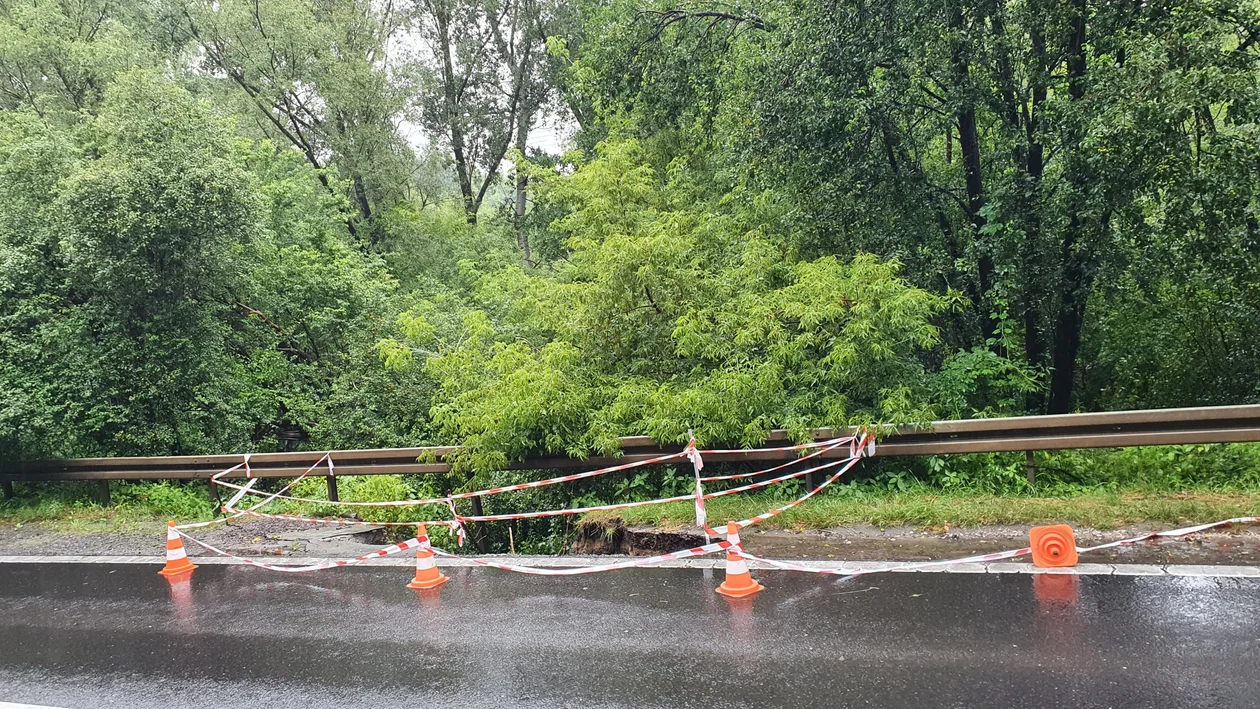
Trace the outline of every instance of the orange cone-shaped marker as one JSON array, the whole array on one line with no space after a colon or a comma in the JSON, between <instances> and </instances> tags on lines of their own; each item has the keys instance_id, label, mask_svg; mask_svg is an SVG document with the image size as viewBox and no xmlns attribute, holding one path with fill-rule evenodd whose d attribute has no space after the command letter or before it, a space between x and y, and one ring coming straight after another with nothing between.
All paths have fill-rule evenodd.
<instances>
[{"instance_id":1,"label":"orange cone-shaped marker","mask_svg":"<svg viewBox=\"0 0 1260 709\"><path fill-rule=\"evenodd\" d=\"M1075 566L1078 560L1077 549L1072 529L1067 525L1036 526L1030 530L1030 546L1033 562L1036 566L1045 568Z\"/></svg>"},{"instance_id":2,"label":"orange cone-shaped marker","mask_svg":"<svg viewBox=\"0 0 1260 709\"><path fill-rule=\"evenodd\" d=\"M414 580L406 586L409 588L423 590L437 588L448 581L448 577L442 574L437 570L434 558L435 555L431 548L426 529L424 525L418 525L417 532L417 540L419 544L416 555L416 572Z\"/></svg>"},{"instance_id":3,"label":"orange cone-shaped marker","mask_svg":"<svg viewBox=\"0 0 1260 709\"><path fill-rule=\"evenodd\" d=\"M734 523L727 523L727 541L734 545L727 550L726 565L726 577L723 583L716 589L717 593L733 598L740 598L750 596L764 589L762 585L753 580L747 566L746 560L734 552L741 547L738 532L739 527Z\"/></svg>"},{"instance_id":4,"label":"orange cone-shaped marker","mask_svg":"<svg viewBox=\"0 0 1260 709\"><path fill-rule=\"evenodd\" d=\"M159 573L166 576L172 576L191 571L198 567L188 559L181 538L175 528L175 522L171 521L168 524L166 559L165 567Z\"/></svg>"}]
</instances>

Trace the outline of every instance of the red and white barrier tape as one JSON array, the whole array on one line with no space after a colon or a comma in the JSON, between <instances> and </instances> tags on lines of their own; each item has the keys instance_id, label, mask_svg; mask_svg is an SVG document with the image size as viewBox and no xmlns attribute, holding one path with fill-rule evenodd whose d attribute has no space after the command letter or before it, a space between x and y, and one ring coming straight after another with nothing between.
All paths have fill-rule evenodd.
<instances>
[{"instance_id":1,"label":"red and white barrier tape","mask_svg":"<svg viewBox=\"0 0 1260 709\"><path fill-rule=\"evenodd\" d=\"M334 464L329 451L299 476L276 492L269 495L264 499L247 510L239 511L235 514L204 522L176 525L176 529L190 529L206 527L225 522L238 518L262 507L276 499L285 497L281 494L290 489L326 461L329 475L335 475ZM249 466L249 455L247 454L243 463L228 469L215 475L210 478L212 483L238 488L256 494L266 494L250 490L246 487L237 486L222 482L220 478L244 466L247 474L252 479L252 472ZM232 503L238 498L233 498ZM252 486L253 482L248 485Z\"/></svg>"},{"instance_id":2,"label":"red and white barrier tape","mask_svg":"<svg viewBox=\"0 0 1260 709\"><path fill-rule=\"evenodd\" d=\"M843 463L844 467L835 473L813 490L807 491L803 496L783 506L744 520L733 522L741 529L764 521L798 506L831 485L847 472L864 456L873 454L873 448L867 448L867 441L865 435L852 449L852 457L814 468L803 472L807 473ZM706 534L717 535L723 533L712 529L706 529Z\"/></svg>"},{"instance_id":3,"label":"red and white barrier tape","mask_svg":"<svg viewBox=\"0 0 1260 709\"><path fill-rule=\"evenodd\" d=\"M434 553L443 557L459 559L475 565L528 574L550 576L572 576L637 567L732 549L740 557L782 570L840 576L848 578L878 573L909 571L967 563L981 563L1024 556L1032 553L1029 547L945 560L900 563L872 569L833 569L812 567L792 562L768 559L744 551L742 545L720 540L705 545L660 555L633 559L597 566L556 569L507 564L458 555L430 546ZM326 561L306 566L294 566L271 564L232 554L175 529L180 536L212 552L251 565L287 573L308 572L353 565L418 547L428 541L428 537L410 539L354 559ZM1158 537L1169 538L1180 537L1231 524L1260 522L1260 517L1239 517L1196 526L1164 531L1086 548L1078 547L1078 552L1083 553L1116 546L1132 544Z\"/></svg>"},{"instance_id":4,"label":"red and white barrier tape","mask_svg":"<svg viewBox=\"0 0 1260 709\"><path fill-rule=\"evenodd\" d=\"M724 550L734 546L726 541L717 541L706 545L655 556L639 558L597 566L561 568L543 568L499 563L472 557L459 556L436 548L432 550L440 556L462 560L471 564L525 574L547 576L569 576L589 574L655 564L668 561L704 555Z\"/></svg>"},{"instance_id":5,"label":"red and white barrier tape","mask_svg":"<svg viewBox=\"0 0 1260 709\"><path fill-rule=\"evenodd\" d=\"M755 449L706 449L699 451L703 454L740 454L753 452L770 451L795 450L805 450L813 448L826 447L838 442L849 442L855 439L857 436L847 436L804 443L790 446Z\"/></svg>"},{"instance_id":6,"label":"red and white barrier tape","mask_svg":"<svg viewBox=\"0 0 1260 709\"><path fill-rule=\"evenodd\" d=\"M317 571L326 569L356 565L372 559L387 556L410 549L417 549L420 545L420 540L414 538L385 547L369 554L352 559L340 560L330 560L307 566L294 566L273 564L259 561L236 555L194 538L181 531L176 530L180 536L212 552L241 562L250 565L275 571L290 573L297 573Z\"/></svg>"},{"instance_id":7,"label":"red and white barrier tape","mask_svg":"<svg viewBox=\"0 0 1260 709\"><path fill-rule=\"evenodd\" d=\"M746 559L766 564L777 569L847 577L853 577L870 574L897 571L907 571L955 564L993 561L1021 556L1031 553L1029 548L1005 551L954 559L924 562L910 562L902 564L894 564L883 568L867 569L833 569L812 567L785 561L767 559L747 553L741 549L737 553Z\"/></svg>"},{"instance_id":8,"label":"red and white barrier tape","mask_svg":"<svg viewBox=\"0 0 1260 709\"><path fill-rule=\"evenodd\" d=\"M458 519L465 522L476 521L503 521L532 518L541 518L572 515L631 508L686 501L695 499L694 493L651 500L575 508L568 508L530 512L500 514L496 515L459 515ZM846 470L859 458L847 458L828 462L811 468L795 472L769 480L752 483L739 487L702 494L702 499L707 500L762 488L815 472L848 463ZM812 493L795 504L813 495Z\"/></svg>"},{"instance_id":9,"label":"red and white barrier tape","mask_svg":"<svg viewBox=\"0 0 1260 709\"><path fill-rule=\"evenodd\" d=\"M747 559L763 563L778 569L848 577L853 577L877 573L908 571L966 563L979 563L1019 557L1031 554L1031 548L1026 547L1018 549L946 560L893 564L882 568L866 569L828 569L811 567L789 562L767 559L747 553L740 548L736 553ZM1260 523L1260 517L1238 517L1211 523L1157 532L1089 547L1077 547L1078 553L1086 553L1103 549L1129 545L1156 538L1173 538L1182 537L1215 528L1235 524Z\"/></svg>"},{"instance_id":10,"label":"red and white barrier tape","mask_svg":"<svg viewBox=\"0 0 1260 709\"><path fill-rule=\"evenodd\" d=\"M530 489L579 480L643 466L658 464L687 455L684 451L653 458L600 469L542 480L469 492L452 494L444 497L416 500L352 502L342 501L335 502L327 500L280 495L273 498L301 502L337 506L372 506L376 507L399 506L414 506L432 504L445 504L449 501ZM238 490L244 490L249 494L257 495L266 494L247 489L243 486L218 480L216 475L215 481L218 485Z\"/></svg>"},{"instance_id":11,"label":"red and white barrier tape","mask_svg":"<svg viewBox=\"0 0 1260 709\"><path fill-rule=\"evenodd\" d=\"M720 476L702 477L699 482L705 483L741 479L767 474L802 462L824 454L851 442L852 438L836 439L833 444L782 464L770 468L752 472Z\"/></svg>"},{"instance_id":12,"label":"red and white barrier tape","mask_svg":"<svg viewBox=\"0 0 1260 709\"><path fill-rule=\"evenodd\" d=\"M1125 546L1156 538L1172 538L1185 536L1210 529L1235 524L1248 524L1260 522L1260 517L1238 517L1211 523L1176 529L1150 533L1128 539L1120 540L1086 548L1077 547L1078 553L1085 553L1113 547Z\"/></svg>"},{"instance_id":13,"label":"red and white barrier tape","mask_svg":"<svg viewBox=\"0 0 1260 709\"><path fill-rule=\"evenodd\" d=\"M704 466L703 458L696 448L696 440L691 430L688 431L689 442L687 448L687 456L692 464L695 481L693 495L696 526L703 530L706 544L711 543L711 537L708 532L707 517L703 487L703 481L700 474Z\"/></svg>"},{"instance_id":14,"label":"red and white barrier tape","mask_svg":"<svg viewBox=\"0 0 1260 709\"><path fill-rule=\"evenodd\" d=\"M420 525L448 527L453 531L459 526L459 522L455 520L418 521L400 522L377 522L357 520L342 518L311 518L292 515L265 513L249 510L241 510L225 506L225 511L263 518L331 525L382 527L407 527Z\"/></svg>"},{"instance_id":15,"label":"red and white barrier tape","mask_svg":"<svg viewBox=\"0 0 1260 709\"><path fill-rule=\"evenodd\" d=\"M822 453L854 440L850 437L815 442L784 448L696 450L692 445L682 451L596 470L523 483L449 495L437 498L417 500L357 502L334 501L290 496L281 494L270 496L270 499L283 499L293 501L338 506L414 506L430 504L443 504L449 501L530 489L575 481L644 466L654 465L683 457L699 456L705 453L744 453L786 450L802 450L812 448L823 448ZM250 495L267 495L251 488L220 480L222 476L243 467L240 464L211 478L214 483ZM774 471L808 458L815 457L814 453L770 469L740 475L719 477L706 480L711 481L749 477ZM252 477L247 459L244 465L248 477Z\"/></svg>"},{"instance_id":16,"label":"red and white barrier tape","mask_svg":"<svg viewBox=\"0 0 1260 709\"><path fill-rule=\"evenodd\" d=\"M183 538L219 555L250 565L286 573L301 573L350 566L426 545L436 554L444 557L460 559L473 564L526 574L550 576L567 576L588 574L646 565L708 554L728 549L733 545L725 541L718 541L706 545L655 556L639 558L597 566L563 568L559 569L524 566L487 561L473 557L460 556L431 546L427 537L414 538L385 547L369 554L352 559L340 560L330 560L306 566L297 566L268 563L236 555L194 538L180 530L174 530Z\"/></svg>"}]
</instances>

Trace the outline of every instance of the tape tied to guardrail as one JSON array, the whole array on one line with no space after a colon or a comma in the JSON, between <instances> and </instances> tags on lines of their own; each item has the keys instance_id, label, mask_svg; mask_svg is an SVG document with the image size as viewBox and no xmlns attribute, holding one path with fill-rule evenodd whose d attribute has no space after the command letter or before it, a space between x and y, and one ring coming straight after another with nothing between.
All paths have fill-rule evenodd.
<instances>
[{"instance_id":1,"label":"tape tied to guardrail","mask_svg":"<svg viewBox=\"0 0 1260 709\"><path fill-rule=\"evenodd\" d=\"M500 515L460 515L455 506L456 495L438 499L446 503L453 519L436 521L371 523L360 520L326 519L261 512L259 508L277 499L292 499L282 494L326 461L331 475L333 468L331 454L327 454L296 479L250 508L241 509L226 504L223 509L233 515L220 520L179 526L175 528L184 537L210 551L259 567L288 572L319 570L354 564L407 549L408 541L388 547L379 552L356 559L325 562L304 567L296 567L260 562L226 552L212 545L189 536L183 530L201 527L246 515L311 523L368 526L385 526L446 525L454 532L461 547L466 539L465 524L470 521L498 521L585 513L694 499L702 516L704 500L759 489L818 471L838 466L844 466L820 486L787 505L735 524L737 529L754 524L799 505L836 480L855 465L865 451L861 446L854 447L849 439L838 439L821 444L804 444L794 449L813 447L820 449L806 458L825 453L847 443L851 446L851 457L818 465L772 479L705 494L699 482L695 494L639 502ZM653 557L591 568L586 573L625 568L721 550L730 546L728 542L720 541L695 548ZM682 456L691 461L698 481L703 459L692 439L685 451L660 458L666 460ZM542 481L491 489L501 491L525 489L558 480L575 479L608 472L601 470ZM641 461L613 467L624 470L650 461ZM264 494L251 490L252 482L245 486L234 486L242 489L242 493ZM536 568L517 565L496 565L509 570ZM723 535L703 524L707 537ZM242 467L247 462L216 475L216 479ZM777 471L787 466L779 465L759 472ZM436 553L453 557L452 553L434 549ZM481 564L469 556L468 562ZM544 575L569 575L540 572Z\"/></svg>"},{"instance_id":2,"label":"tape tied to guardrail","mask_svg":"<svg viewBox=\"0 0 1260 709\"><path fill-rule=\"evenodd\" d=\"M706 533L706 545L669 553L594 566L561 569L511 564L463 556L429 546L435 554L477 565L521 573L549 576L581 575L649 565L727 550L737 558L760 562L774 569L851 577L877 573L918 570L964 563L987 562L1030 555L1030 547L946 560L895 564L871 569L831 569L763 558L746 552L738 542L737 531L796 508L837 481L862 459L875 454L873 437L866 431L857 436L794 446L794 450L816 449L802 458L751 473L702 479L703 453L690 435L687 447L681 452L587 472L431 499L358 504L387 505L446 504L452 520L371 523L360 520L327 519L260 512L260 508L278 499L338 505L354 504L292 497L283 494L325 463L331 476L335 470L330 452L277 492L263 493L252 489L254 482L247 455L242 463L211 477L211 481L240 491L222 508L232 516L216 520L171 527L181 536L209 551L254 566L292 574L355 565L427 544L427 539L413 538L353 559L331 560L300 566L267 563L232 554L188 535L184 530L209 526L245 515L309 523L392 527L426 525L446 526L454 532L461 547L466 540L466 522L502 521L578 514L694 500L698 526ZM652 500L585 507L492 515L459 515L454 500L522 490L597 476L617 471L681 458L691 461L696 484L692 494ZM740 521L728 523L729 534L708 527L704 505L705 500L746 492L837 467L818 487L781 506ZM848 444L849 456L769 479L705 494L702 483L709 480L729 480L767 474L828 453ZM1084 548L1076 547L1081 554L1158 538L1177 538L1225 525L1260 522L1260 517L1238 517L1211 523L1151 533ZM251 481L242 487L220 479L244 467ZM234 507L245 494L265 496L259 503L244 509ZM709 537L719 537L717 542L708 542Z\"/></svg>"}]
</instances>

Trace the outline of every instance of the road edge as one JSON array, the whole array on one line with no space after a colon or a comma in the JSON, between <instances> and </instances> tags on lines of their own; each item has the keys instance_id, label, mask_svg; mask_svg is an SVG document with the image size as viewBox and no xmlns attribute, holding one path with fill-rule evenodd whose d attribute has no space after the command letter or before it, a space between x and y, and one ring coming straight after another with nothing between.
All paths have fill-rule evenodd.
<instances>
[{"instance_id":1,"label":"road edge","mask_svg":"<svg viewBox=\"0 0 1260 709\"><path fill-rule=\"evenodd\" d=\"M1172 564L1167 565L1083 563L1074 567L1042 569L1027 563L1007 562L963 563L924 568L892 571L897 573L1030 574L1103 575L1126 576L1177 576L1231 578L1260 578L1260 566ZM0 564L146 564L161 566L165 558L157 556L0 556ZM586 567L606 564L616 557L594 556L544 557L516 555L488 555L477 558L485 561L552 568ZM870 571L908 563L892 561L797 561L793 564L828 570ZM650 564L640 568L724 569L722 559L683 559ZM415 565L413 557L371 559L356 566L408 567ZM198 556L192 558L198 565L244 565L243 562L228 558ZM317 563L325 560L316 558L281 557L268 559L268 563L303 565ZM474 563L458 559L440 559L438 565L444 567L472 567ZM774 570L766 564L750 561L748 565L751 569Z\"/></svg>"}]
</instances>

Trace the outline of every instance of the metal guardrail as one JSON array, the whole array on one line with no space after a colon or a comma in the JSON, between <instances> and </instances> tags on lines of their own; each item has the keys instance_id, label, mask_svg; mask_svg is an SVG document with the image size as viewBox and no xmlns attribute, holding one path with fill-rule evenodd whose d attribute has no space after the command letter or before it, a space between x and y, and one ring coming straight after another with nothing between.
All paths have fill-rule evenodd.
<instances>
[{"instance_id":1,"label":"metal guardrail","mask_svg":"<svg viewBox=\"0 0 1260 709\"><path fill-rule=\"evenodd\" d=\"M1260 441L1260 405L1245 405L963 420L934 422L929 428L899 428L882 434L876 452L879 457L1163 445ZM204 479L242 462L239 455L98 458L36 461L0 464L0 483L36 481ZM333 451L336 475L423 474L448 472L450 466L442 459L458 449L450 447L416 447L408 448ZM681 445L663 446L648 436L623 437L620 458L537 457L514 463L509 469L581 470L640 460L682 450ZM256 477L291 477L299 475L324 455L320 452L255 453L249 460ZM773 431L765 445L769 450L707 454L706 461L723 462L789 460L795 455L784 431ZM849 434L849 430L821 429L812 432L820 440ZM418 463L421 456L438 462Z\"/></svg>"}]
</instances>

